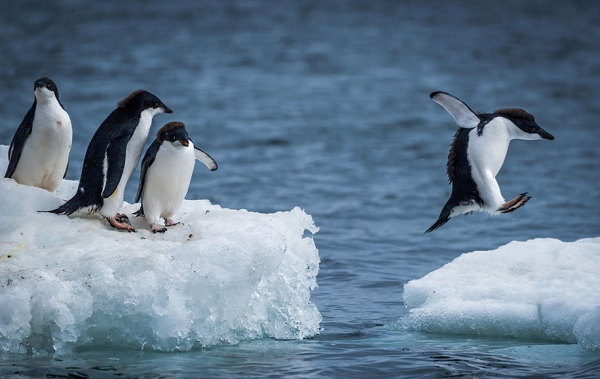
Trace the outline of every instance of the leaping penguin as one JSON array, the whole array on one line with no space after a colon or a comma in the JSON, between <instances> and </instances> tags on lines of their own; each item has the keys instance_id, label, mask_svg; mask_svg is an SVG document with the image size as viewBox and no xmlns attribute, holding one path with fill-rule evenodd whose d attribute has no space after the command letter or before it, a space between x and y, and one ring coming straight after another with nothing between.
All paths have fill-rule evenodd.
<instances>
[{"instance_id":1,"label":"leaping penguin","mask_svg":"<svg viewBox=\"0 0 600 379\"><path fill-rule=\"evenodd\" d=\"M142 162L139 186L135 200L136 202L142 199L142 205L136 215L145 217L153 233L164 232L168 229L158 226L159 219L164 219L166 227L178 224L171 218L179 209L188 190L196 159L201 160L212 172L218 169L217 163L208 154L197 148L189 137L183 123L174 121L166 124L157 132L156 139L147 150Z\"/></svg>"},{"instance_id":2,"label":"leaping penguin","mask_svg":"<svg viewBox=\"0 0 600 379\"><path fill-rule=\"evenodd\" d=\"M75 195L63 205L49 212L69 215L81 209L85 208L91 211L99 211L101 215L108 219L110 225L118 229L123 229L135 232L126 215L117 213L122 205L126 184L138 163L149 132L154 115L162 113L172 113L171 109L166 106L159 98L145 90L137 90L118 103L118 107L113 111L99 127L91 140L86 153L78 189Z\"/></svg>"},{"instance_id":3,"label":"leaping penguin","mask_svg":"<svg viewBox=\"0 0 600 379\"><path fill-rule=\"evenodd\" d=\"M531 197L524 192L506 203L495 177L501 168L506 156L510 141L514 139L530 140L545 139L554 141L554 137L539 126L532 115L521 109L511 108L497 110L492 113L476 113L459 99L447 93L438 91L431 93L430 97L446 109L455 120L459 127L454 137L448 157L447 172L452 188L451 195L442 210L438 219L425 233L432 232L446 223L451 218L461 214L466 214L476 211L483 211L493 214L510 213L524 205Z\"/></svg>"},{"instance_id":4,"label":"leaping penguin","mask_svg":"<svg viewBox=\"0 0 600 379\"><path fill-rule=\"evenodd\" d=\"M34 102L17 129L11 143L8 154L9 162L4 178L12 178L20 184L39 187L54 192L67 172L69 155L72 142L72 127L70 118L59 99L58 89L54 82L45 76L34 82Z\"/></svg>"}]
</instances>

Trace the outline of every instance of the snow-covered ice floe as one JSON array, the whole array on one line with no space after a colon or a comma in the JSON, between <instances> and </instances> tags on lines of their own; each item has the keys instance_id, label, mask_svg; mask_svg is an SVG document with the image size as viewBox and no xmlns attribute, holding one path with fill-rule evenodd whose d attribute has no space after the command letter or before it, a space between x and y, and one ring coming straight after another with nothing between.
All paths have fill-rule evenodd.
<instances>
[{"instance_id":1,"label":"snow-covered ice floe","mask_svg":"<svg viewBox=\"0 0 600 379\"><path fill-rule=\"evenodd\" d=\"M572 343L577 343L587 349L600 350L600 238L591 238L570 242L564 242L554 239L536 239L524 242L512 242L495 250L473 252L462 255L453 261L419 279L408 282L404 287L404 301L411 311L399 322L403 327L426 332L506 337Z\"/></svg>"},{"instance_id":2,"label":"snow-covered ice floe","mask_svg":"<svg viewBox=\"0 0 600 379\"><path fill-rule=\"evenodd\" d=\"M318 251L310 234L318 231L311 217L298 208L285 212L263 214L239 210L224 209L205 200L185 201L174 219L182 224L172 227L164 234L152 234L144 220L131 215L140 206L125 204L122 212L128 214L138 233L127 233L115 230L97 215L77 214L69 217L36 211L54 209L72 195L77 188L77 181L63 181L56 194L37 188L20 185L10 179L0 178L0 352L67 353L79 348L116 347L165 351L182 351L219 344L232 344L256 338L299 339L315 336L321 330L321 315L310 299L311 290L317 286L316 278L320 263ZM5 173L7 146L0 146L0 172Z\"/></svg>"}]
</instances>

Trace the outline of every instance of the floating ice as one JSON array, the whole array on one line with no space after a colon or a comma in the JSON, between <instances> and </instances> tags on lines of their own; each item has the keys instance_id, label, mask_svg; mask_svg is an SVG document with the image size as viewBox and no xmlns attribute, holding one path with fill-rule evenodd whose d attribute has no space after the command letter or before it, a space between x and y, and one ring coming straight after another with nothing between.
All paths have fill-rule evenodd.
<instances>
[{"instance_id":1,"label":"floating ice","mask_svg":"<svg viewBox=\"0 0 600 379\"><path fill-rule=\"evenodd\" d=\"M310 291L317 286L316 278L319 266L319 255L312 238L303 236L305 231L317 232L311 217L298 208L273 214L262 214L239 210L224 209L205 200L185 201L174 219L183 223L162 234L151 234L144 220L130 216L140 206L125 204L123 211L129 215L138 233L126 233L115 230L98 216L82 214L70 217L36 212L55 208L74 193L78 182L64 180L55 195L38 188L19 185L12 180L1 178L0 184L0 352L69 352L79 348L110 346L164 351L189 350L196 347L235 343L254 338L299 339L314 336L320 332L321 315L310 299ZM0 145L0 171L5 172L7 148Z\"/></svg>"},{"instance_id":2,"label":"floating ice","mask_svg":"<svg viewBox=\"0 0 600 379\"><path fill-rule=\"evenodd\" d=\"M577 343L588 349L600 350L600 237L570 242L564 242L554 239L537 239L524 242L512 242L495 250L474 252L462 255L450 263L420 279L411 281L404 286L404 300L406 305L412 308L401 322L405 327L428 332L510 337Z\"/></svg>"}]
</instances>

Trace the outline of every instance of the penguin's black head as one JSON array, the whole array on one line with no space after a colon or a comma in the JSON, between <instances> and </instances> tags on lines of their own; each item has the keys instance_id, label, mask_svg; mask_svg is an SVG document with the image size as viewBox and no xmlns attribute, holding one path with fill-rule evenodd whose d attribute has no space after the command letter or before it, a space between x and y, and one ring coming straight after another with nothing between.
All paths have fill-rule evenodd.
<instances>
[{"instance_id":1,"label":"penguin's black head","mask_svg":"<svg viewBox=\"0 0 600 379\"><path fill-rule=\"evenodd\" d=\"M185 128L185 124L177 121L173 121L166 124L157 132L157 136L156 138L159 143L163 143L164 140L171 143L179 142L182 146L188 147L190 140L187 132Z\"/></svg>"},{"instance_id":2,"label":"penguin's black head","mask_svg":"<svg viewBox=\"0 0 600 379\"><path fill-rule=\"evenodd\" d=\"M59 98L58 91L56 84L49 78L45 76L40 78L35 82L34 87L34 92L39 89L44 89L49 91L53 93L57 99Z\"/></svg>"},{"instance_id":3,"label":"penguin's black head","mask_svg":"<svg viewBox=\"0 0 600 379\"><path fill-rule=\"evenodd\" d=\"M118 103L118 107L123 108L131 107L135 109L140 112L146 110L153 109L157 111L156 113L172 113L172 110L168 107L156 96L145 90L141 89L132 92L125 98Z\"/></svg>"},{"instance_id":4,"label":"penguin's black head","mask_svg":"<svg viewBox=\"0 0 600 379\"><path fill-rule=\"evenodd\" d=\"M554 140L554 136L547 132L536 123L533 115L530 114L522 109L516 108L510 108L506 109L502 109L494 111L494 114L502 116L510 120L522 133L516 138L530 140L540 139Z\"/></svg>"}]
</instances>

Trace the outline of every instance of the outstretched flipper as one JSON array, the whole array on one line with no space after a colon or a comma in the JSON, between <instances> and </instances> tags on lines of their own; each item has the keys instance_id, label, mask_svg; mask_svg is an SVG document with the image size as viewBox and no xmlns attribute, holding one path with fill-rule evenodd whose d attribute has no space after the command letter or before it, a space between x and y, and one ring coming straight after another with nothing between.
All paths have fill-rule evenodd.
<instances>
[{"instance_id":1,"label":"outstretched flipper","mask_svg":"<svg viewBox=\"0 0 600 379\"><path fill-rule=\"evenodd\" d=\"M527 192L519 195L513 199L501 205L498 209L499 212L504 213L510 213L521 207L531 199L531 196L526 196Z\"/></svg>"},{"instance_id":2,"label":"outstretched flipper","mask_svg":"<svg viewBox=\"0 0 600 379\"><path fill-rule=\"evenodd\" d=\"M215 160L209 155L203 151L194 146L195 158L205 164L210 171L214 171L218 169L218 166Z\"/></svg>"},{"instance_id":3,"label":"outstretched flipper","mask_svg":"<svg viewBox=\"0 0 600 379\"><path fill-rule=\"evenodd\" d=\"M459 99L445 92L438 91L430 94L430 98L445 108L448 113L454 118L459 127L469 129L477 127L481 121L478 115L470 109L466 104Z\"/></svg>"}]
</instances>

